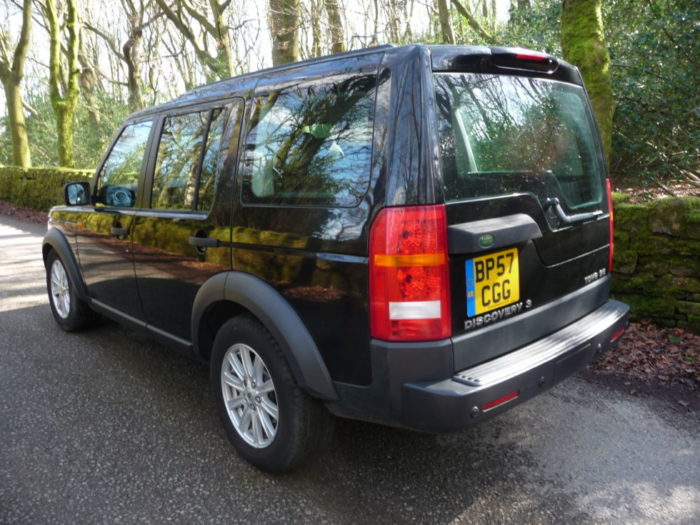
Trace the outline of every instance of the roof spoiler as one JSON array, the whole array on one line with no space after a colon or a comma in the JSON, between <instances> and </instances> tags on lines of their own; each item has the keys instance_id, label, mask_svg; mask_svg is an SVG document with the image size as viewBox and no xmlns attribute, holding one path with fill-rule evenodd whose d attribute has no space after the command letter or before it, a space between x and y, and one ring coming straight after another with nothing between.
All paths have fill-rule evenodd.
<instances>
[{"instance_id":1,"label":"roof spoiler","mask_svg":"<svg viewBox=\"0 0 700 525\"><path fill-rule=\"evenodd\" d=\"M521 48L470 46L430 46L432 66L432 70L436 72L472 72L498 74L510 74L548 78L559 80L575 84L581 85L582 81L575 67L546 53Z\"/></svg>"}]
</instances>

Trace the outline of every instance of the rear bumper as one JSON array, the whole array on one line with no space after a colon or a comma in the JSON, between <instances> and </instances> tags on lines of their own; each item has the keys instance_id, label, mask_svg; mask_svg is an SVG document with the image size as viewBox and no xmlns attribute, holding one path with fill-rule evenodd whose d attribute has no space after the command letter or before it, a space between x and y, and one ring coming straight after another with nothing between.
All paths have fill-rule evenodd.
<instances>
[{"instance_id":1,"label":"rear bumper","mask_svg":"<svg viewBox=\"0 0 700 525\"><path fill-rule=\"evenodd\" d=\"M450 340L430 344L396 344L377 342L373 345L373 385L360 389L337 385L343 407L334 410L340 415L370 419L423 431L438 432L452 431L473 425L502 412L544 391L583 367L599 352L605 351L612 343L610 339L628 324L628 305L610 299L605 304L576 321L549 335L512 352L453 374L454 365ZM510 398L506 402L490 407L495 400ZM427 380L411 380L420 376L436 378Z\"/></svg>"}]
</instances>

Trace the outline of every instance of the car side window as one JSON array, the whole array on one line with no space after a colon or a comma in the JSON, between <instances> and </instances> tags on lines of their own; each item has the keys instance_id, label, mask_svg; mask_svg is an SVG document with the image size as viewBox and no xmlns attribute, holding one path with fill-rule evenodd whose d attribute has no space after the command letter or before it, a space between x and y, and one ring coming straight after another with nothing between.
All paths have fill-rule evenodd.
<instances>
[{"instance_id":1,"label":"car side window","mask_svg":"<svg viewBox=\"0 0 700 525\"><path fill-rule=\"evenodd\" d=\"M146 147L152 124L151 120L129 125L124 128L103 165L98 180L98 197L101 202L109 206L124 207L133 207L135 203L136 192L143 162Z\"/></svg>"},{"instance_id":2,"label":"car side window","mask_svg":"<svg viewBox=\"0 0 700 525\"><path fill-rule=\"evenodd\" d=\"M375 76L368 75L338 78L289 87L256 98L243 155L242 174L244 203L340 206L356 206L368 188L371 169Z\"/></svg>"},{"instance_id":3,"label":"car side window","mask_svg":"<svg viewBox=\"0 0 700 525\"><path fill-rule=\"evenodd\" d=\"M202 210L207 210L211 209L213 203L216 177L220 155L222 137L226 120L223 109L215 109L212 113L208 136L206 142L202 165L199 185L197 209Z\"/></svg>"},{"instance_id":4,"label":"car side window","mask_svg":"<svg viewBox=\"0 0 700 525\"><path fill-rule=\"evenodd\" d=\"M213 110L208 110L166 117L163 124L154 173L150 207L160 209L209 210L213 201L216 169L219 157L220 142L225 118L222 110L218 108Z\"/></svg>"}]
</instances>

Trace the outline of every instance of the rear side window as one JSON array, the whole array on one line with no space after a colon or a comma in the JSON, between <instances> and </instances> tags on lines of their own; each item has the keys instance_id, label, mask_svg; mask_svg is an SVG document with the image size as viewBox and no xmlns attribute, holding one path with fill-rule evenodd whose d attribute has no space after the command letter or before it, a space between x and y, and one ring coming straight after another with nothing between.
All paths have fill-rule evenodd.
<instances>
[{"instance_id":1,"label":"rear side window","mask_svg":"<svg viewBox=\"0 0 700 525\"><path fill-rule=\"evenodd\" d=\"M436 75L435 79L445 196L448 201L521 192L533 193L543 205L548 197L557 197L571 211L599 209L603 201L601 153L595 135L595 129L582 87L561 82L517 76L449 73Z\"/></svg>"},{"instance_id":2,"label":"rear side window","mask_svg":"<svg viewBox=\"0 0 700 525\"><path fill-rule=\"evenodd\" d=\"M161 209L208 210L212 205L221 137L225 118L222 109L216 109L166 117L163 124L154 173L150 207Z\"/></svg>"},{"instance_id":3,"label":"rear side window","mask_svg":"<svg viewBox=\"0 0 700 525\"><path fill-rule=\"evenodd\" d=\"M146 146L153 122L148 121L129 125L124 128L104 163L99 176L98 185L98 197L101 202L109 206L122 207L134 207L135 198Z\"/></svg>"},{"instance_id":4,"label":"rear side window","mask_svg":"<svg viewBox=\"0 0 700 525\"><path fill-rule=\"evenodd\" d=\"M369 185L372 144L375 76L354 76L346 78L290 87L256 98L245 145L242 169L243 189L242 199L244 203L261 204L356 206Z\"/></svg>"}]
</instances>

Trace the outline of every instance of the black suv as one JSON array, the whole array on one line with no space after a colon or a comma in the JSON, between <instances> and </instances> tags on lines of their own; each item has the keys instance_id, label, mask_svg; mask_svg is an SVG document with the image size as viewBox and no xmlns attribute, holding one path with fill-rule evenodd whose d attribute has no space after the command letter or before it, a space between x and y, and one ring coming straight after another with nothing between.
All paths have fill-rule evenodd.
<instances>
[{"instance_id":1,"label":"black suv","mask_svg":"<svg viewBox=\"0 0 700 525\"><path fill-rule=\"evenodd\" d=\"M188 355L210 363L212 388L227 434L241 455L262 469L289 470L315 449L328 431L332 414L432 432L452 431L477 423L533 396L573 373L623 333L629 308L609 298L612 251L612 212L605 163L588 98L577 68L548 55L520 49L411 45L379 47L301 62L240 76L198 88L171 102L129 116L91 182L66 185L66 205L52 208L43 248L50 304L57 323L67 331L87 326L100 314L146 332Z\"/></svg>"}]
</instances>

